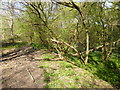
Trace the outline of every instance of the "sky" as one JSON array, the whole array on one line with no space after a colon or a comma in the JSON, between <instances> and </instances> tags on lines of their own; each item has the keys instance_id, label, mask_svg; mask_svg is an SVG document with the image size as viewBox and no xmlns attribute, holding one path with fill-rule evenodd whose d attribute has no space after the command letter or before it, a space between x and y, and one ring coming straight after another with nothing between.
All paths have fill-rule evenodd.
<instances>
[{"instance_id":1,"label":"sky","mask_svg":"<svg viewBox=\"0 0 120 90\"><path fill-rule=\"evenodd\" d=\"M104 4L110 8L112 5L111 1L114 1L114 0L99 0L99 1L106 1L106 4ZM98 1L98 0L73 0L74 2L84 2L84 1L88 1L88 2L95 2L95 1ZM8 2L9 1L9 2L14 2L14 1L23 1L23 0L2 0L2 2ZM21 6L21 4L18 3L16 3L16 5L15 4L16 8L23 9L23 7ZM40 0L26 0L26 1L40 1ZM6 13L1 10L0 10L0 13L3 14L3 13ZM16 14L19 13L19 10L16 11ZM66 0L59 0L59 1L66 1ZM45 2L45 0L41 0ZM5 8L4 6L2 6L3 8ZM46 3L48 0L46 0ZM1 0L0 1L1 2ZM1 5L0 6L1 7ZM57 0L58 1L58 0ZM68 0L67 0L68 1Z\"/></svg>"},{"instance_id":2,"label":"sky","mask_svg":"<svg viewBox=\"0 0 120 90\"><path fill-rule=\"evenodd\" d=\"M84 1L88 2L92 2L105 1L115 2L120 1L120 0L72 0L75 2L86 2ZM50 0L25 0L29 2L35 1L34 2L38 1L47 2L52 1ZM24 1L22 0L2 0L2 2L6 2L10 1L14 2L12 1ZM60 2L66 1L70 1L68 0L56 0L58 1L62 1Z\"/></svg>"}]
</instances>

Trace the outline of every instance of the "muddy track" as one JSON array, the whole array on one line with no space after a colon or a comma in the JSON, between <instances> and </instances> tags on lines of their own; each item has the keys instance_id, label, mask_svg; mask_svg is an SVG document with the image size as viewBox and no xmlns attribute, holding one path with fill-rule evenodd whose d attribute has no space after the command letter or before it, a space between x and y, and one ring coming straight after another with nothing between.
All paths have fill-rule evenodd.
<instances>
[{"instance_id":1,"label":"muddy track","mask_svg":"<svg viewBox=\"0 0 120 90\"><path fill-rule=\"evenodd\" d=\"M44 81L44 72L43 72L44 70L39 68L39 60L42 54L46 53L46 51L37 50L33 50L30 46L28 46L14 50L2 55L2 59L1 57L0 62L1 60L0 64L0 68L2 68L2 87L5 88L42 88L47 84Z\"/></svg>"},{"instance_id":2,"label":"muddy track","mask_svg":"<svg viewBox=\"0 0 120 90\"><path fill-rule=\"evenodd\" d=\"M14 58L19 57L23 55L29 54L35 51L29 46L24 46L26 47L16 49L12 51L8 52L4 54L3 52L2 54L2 58L1 56L0 62L13 59Z\"/></svg>"}]
</instances>

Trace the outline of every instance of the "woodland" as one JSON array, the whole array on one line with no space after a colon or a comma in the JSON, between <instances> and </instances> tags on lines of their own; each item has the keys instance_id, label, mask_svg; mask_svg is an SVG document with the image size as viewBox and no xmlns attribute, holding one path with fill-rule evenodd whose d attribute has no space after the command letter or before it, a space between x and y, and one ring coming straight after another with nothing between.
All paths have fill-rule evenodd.
<instances>
[{"instance_id":1,"label":"woodland","mask_svg":"<svg viewBox=\"0 0 120 90\"><path fill-rule=\"evenodd\" d=\"M62 68L65 66L65 68L72 68L72 66L76 66L76 67L84 69L100 79L101 79L107 82L111 85L116 88L120 88L119 84L120 78L120 2L110 2L106 0L103 2L75 2L71 0L66 2L62 2L55 0L51 0L51 2L28 2L25 0L22 2L18 1L14 2L2 2L2 6L0 10L4 13L0 13L0 17L2 22L1 26L2 32L2 51L11 48L15 48L17 49L28 45L32 47L32 50L46 50L56 54L56 57L51 56L46 54L45 60L52 61L52 60L59 61L65 61L64 65L60 67ZM45 88L54 87L60 87L56 85L56 84L52 86L52 84L48 84ZM50 75L56 77L58 77L52 74L45 74L47 78ZM73 88L78 88L78 87L73 85ZM61 71L61 73L66 73L65 71ZM44 69L44 65L40 67ZM90 87L94 88L94 85L90 86ZM66 65L67 62L71 65ZM73 84L70 84L70 89ZM86 89L88 87L83 85ZM49 83L49 80L46 81ZM60 86L63 87L65 86Z\"/></svg>"}]
</instances>

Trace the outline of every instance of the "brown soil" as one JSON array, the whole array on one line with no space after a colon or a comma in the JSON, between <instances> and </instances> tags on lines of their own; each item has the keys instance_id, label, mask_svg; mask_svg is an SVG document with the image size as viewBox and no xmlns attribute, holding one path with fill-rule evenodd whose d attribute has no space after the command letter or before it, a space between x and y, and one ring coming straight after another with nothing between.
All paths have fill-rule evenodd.
<instances>
[{"instance_id":1,"label":"brown soil","mask_svg":"<svg viewBox=\"0 0 120 90\"><path fill-rule=\"evenodd\" d=\"M32 50L30 46L25 46L27 47L23 47L18 49L6 50L2 51L3 55L2 54L2 58L0 58L0 70L2 67L2 75L0 72L0 74L2 77L2 88L44 88L48 83L44 80L46 79L44 75L46 70L51 71L49 70L50 68L44 69L46 68L39 68L40 64L40 60L42 60L42 55L46 53L48 53L48 51L42 50ZM46 61L47 64L50 64L52 69L55 69L57 72L58 67L57 64L53 64ZM104 87L109 85L100 85L102 83L97 81L99 80L95 81L96 86L100 86L100 87L104 86ZM80 71L83 69L78 69L78 71ZM109 87L112 88L112 87L110 84ZM85 72L84 70L83 73ZM53 62L55 62L54 60ZM88 76L87 78L89 78ZM91 81L90 83L92 83ZM94 86L94 83L93 84Z\"/></svg>"},{"instance_id":2,"label":"brown soil","mask_svg":"<svg viewBox=\"0 0 120 90\"><path fill-rule=\"evenodd\" d=\"M43 69L40 69L39 66L39 62L40 56L45 52L38 50L33 51L31 48L32 47L27 46L27 47L20 49L15 50L11 52L7 52L7 53L2 55L2 59L0 59L0 68L2 68L2 87L5 88L43 88L46 84L46 82L44 82ZM4 50L3 53L5 53Z\"/></svg>"}]
</instances>

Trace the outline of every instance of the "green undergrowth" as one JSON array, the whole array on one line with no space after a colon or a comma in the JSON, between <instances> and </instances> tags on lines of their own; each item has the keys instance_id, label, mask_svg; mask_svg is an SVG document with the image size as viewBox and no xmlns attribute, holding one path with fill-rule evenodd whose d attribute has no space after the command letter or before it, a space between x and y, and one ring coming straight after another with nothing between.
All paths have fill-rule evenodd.
<instances>
[{"instance_id":1,"label":"green undergrowth","mask_svg":"<svg viewBox=\"0 0 120 90\"><path fill-rule=\"evenodd\" d=\"M41 59L51 59L55 57L51 54L49 53L45 54L44 53L41 57L43 58Z\"/></svg>"},{"instance_id":2,"label":"green undergrowth","mask_svg":"<svg viewBox=\"0 0 120 90\"><path fill-rule=\"evenodd\" d=\"M31 45L33 49L39 49L46 50L48 47L48 45L44 44L45 45L38 43L32 43Z\"/></svg>"},{"instance_id":3,"label":"green undergrowth","mask_svg":"<svg viewBox=\"0 0 120 90\"><path fill-rule=\"evenodd\" d=\"M47 78L44 80L47 82L47 86L46 84L45 88L108 88L112 86L118 88L119 88L119 80L120 74L119 72L120 64L118 60L118 58L116 54L112 54L109 60L110 61L103 61L101 58L101 53L99 52L93 52L95 53L91 53L90 52L89 61L87 65L83 65L81 62L81 60L75 57L70 57L72 56L67 57L72 61L79 65L77 66L75 66L70 63L69 63L65 61L49 61L41 60L40 63L40 68L42 68L46 70L45 72L45 76L43 77ZM50 54L44 54L42 58L52 58L54 57Z\"/></svg>"},{"instance_id":4,"label":"green undergrowth","mask_svg":"<svg viewBox=\"0 0 120 90\"><path fill-rule=\"evenodd\" d=\"M44 81L48 84L44 87L47 88L101 88L110 87L110 85L101 79L100 79L92 74L92 73L82 68L77 67L67 62L63 61L49 61L41 60L40 63L39 69L40 68L44 69L44 79L45 77Z\"/></svg>"},{"instance_id":5,"label":"green undergrowth","mask_svg":"<svg viewBox=\"0 0 120 90\"><path fill-rule=\"evenodd\" d=\"M111 55L108 61L105 61L101 59L101 54L98 52L93 53L90 54L91 56L90 55L91 59L90 57L89 62L86 66L82 67L84 68L92 73L96 76L103 80L107 81L109 83L113 86L117 88L120 88L119 84L120 86L119 80L120 82L120 61L118 59L118 54L113 54L115 53L111 54Z\"/></svg>"},{"instance_id":6,"label":"green undergrowth","mask_svg":"<svg viewBox=\"0 0 120 90\"><path fill-rule=\"evenodd\" d=\"M7 43L3 44L2 42L2 47L3 51L4 49L15 48L23 47L24 46L28 44L24 42L16 42L14 43Z\"/></svg>"},{"instance_id":7,"label":"green undergrowth","mask_svg":"<svg viewBox=\"0 0 120 90\"><path fill-rule=\"evenodd\" d=\"M95 76L96 76L112 85L112 86L116 88L120 88L120 82L119 84L120 78L120 62L118 58L119 58L119 54L115 53L112 53L109 58L110 59L106 61L101 59L102 55L101 52L97 51L96 52L90 53L89 57L89 61L88 61L87 65L83 65L79 59L74 57L73 56L71 60L71 57L70 60L76 62L80 68L82 68L90 72Z\"/></svg>"}]
</instances>

